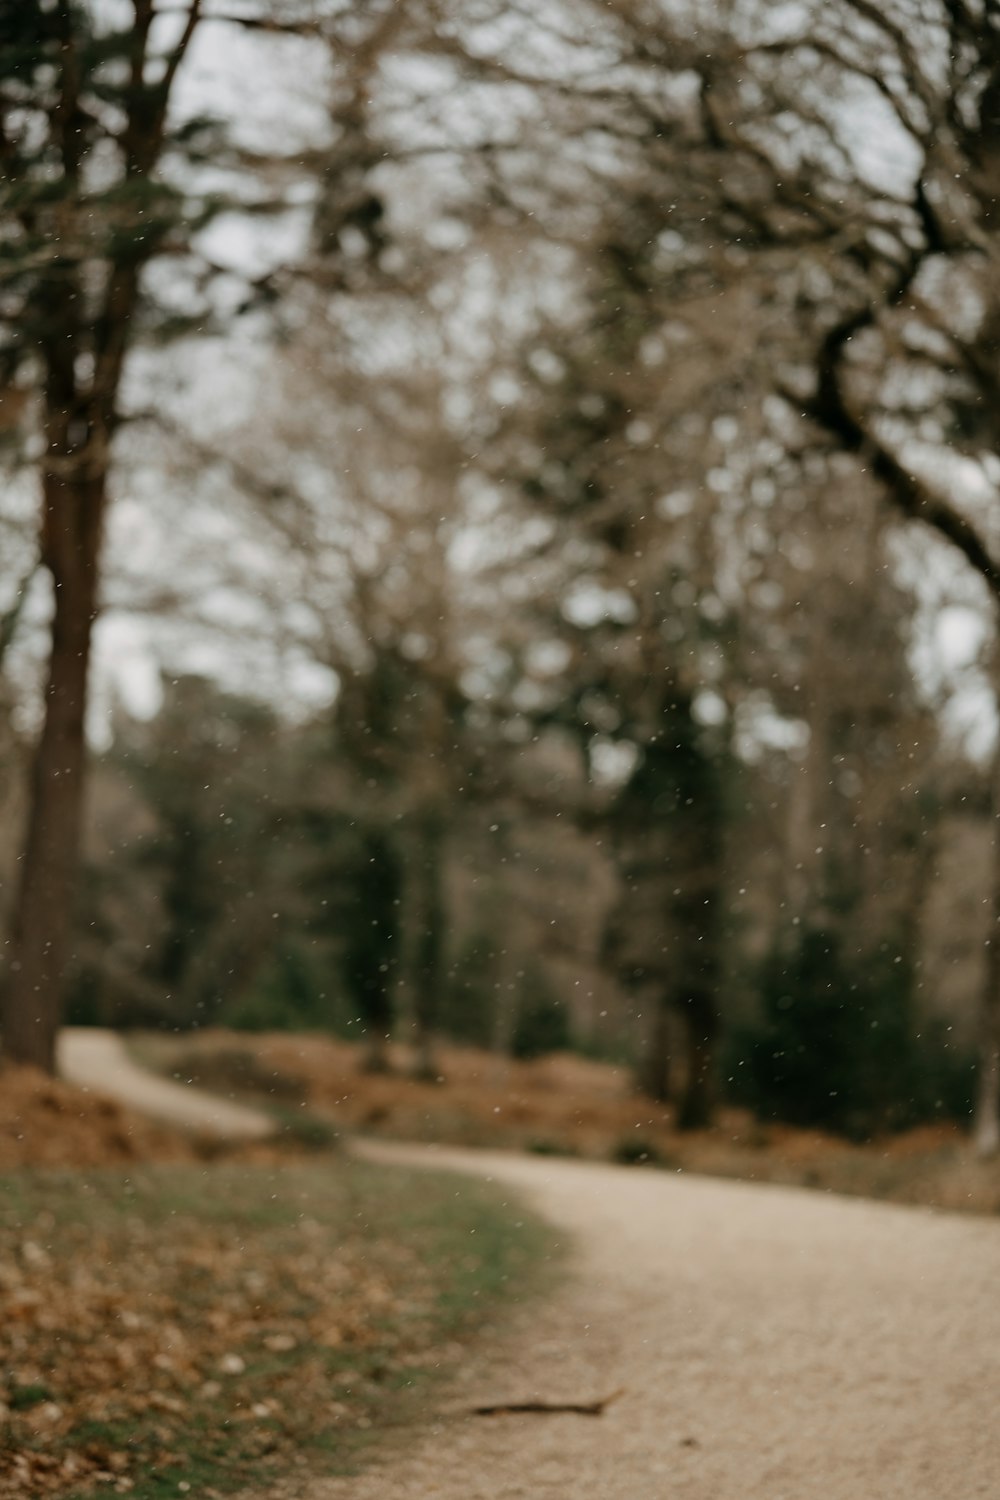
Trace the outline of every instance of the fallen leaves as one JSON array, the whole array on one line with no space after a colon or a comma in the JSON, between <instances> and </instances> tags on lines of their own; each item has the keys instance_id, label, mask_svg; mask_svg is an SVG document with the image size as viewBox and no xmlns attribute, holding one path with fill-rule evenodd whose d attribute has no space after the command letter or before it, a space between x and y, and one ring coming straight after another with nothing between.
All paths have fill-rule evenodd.
<instances>
[{"instance_id":1,"label":"fallen leaves","mask_svg":"<svg viewBox=\"0 0 1000 1500\"><path fill-rule=\"evenodd\" d=\"M28 1067L5 1066L0 1087L0 1170L26 1166L60 1167L71 1166L83 1167L151 1160L193 1160L200 1154L200 1144L187 1136L139 1118L114 1101L71 1086Z\"/></svg>"},{"instance_id":2,"label":"fallen leaves","mask_svg":"<svg viewBox=\"0 0 1000 1500\"><path fill-rule=\"evenodd\" d=\"M212 1176L223 1169L202 1167L152 1172L142 1182L101 1180L95 1204L92 1184L67 1174L24 1192L0 1218L0 1500L103 1489L126 1495L140 1473L169 1475L174 1486L189 1482L193 1438L210 1448L213 1472L257 1469L335 1429L365 1426L373 1398L394 1368L426 1349L434 1337L432 1285L416 1251L365 1232L342 1203L339 1224L319 1224L299 1211L292 1168L281 1195L271 1190L274 1174L241 1167L242 1195L230 1192L235 1222L227 1223L224 1208L211 1219ZM170 1206L174 1193L188 1201L182 1212Z\"/></svg>"}]
</instances>

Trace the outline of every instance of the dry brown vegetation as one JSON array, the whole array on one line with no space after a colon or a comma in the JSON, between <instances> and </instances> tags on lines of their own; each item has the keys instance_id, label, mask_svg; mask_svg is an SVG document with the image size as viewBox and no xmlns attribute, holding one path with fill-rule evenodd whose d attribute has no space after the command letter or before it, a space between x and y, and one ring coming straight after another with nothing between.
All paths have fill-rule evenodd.
<instances>
[{"instance_id":1,"label":"dry brown vegetation","mask_svg":"<svg viewBox=\"0 0 1000 1500\"><path fill-rule=\"evenodd\" d=\"M141 1432L145 1462L184 1474L185 1424L214 1415L222 1429L239 1424L237 1470L263 1458L289 1439L319 1416L325 1426L359 1418L356 1400L343 1401L344 1386L366 1385L370 1377L348 1370L346 1381L331 1385L324 1352L334 1347L362 1353L387 1341L375 1329L376 1321L399 1311L399 1298L387 1269L373 1267L369 1251L356 1241L330 1249L317 1223L296 1249L253 1256L228 1226L199 1231L189 1224L185 1243L136 1217L119 1233L71 1227L62 1231L57 1251L44 1250L38 1238L24 1237L3 1267L0 1290L5 1352L12 1368L2 1414L10 1424L7 1451L0 1455L0 1495L11 1497L91 1481L104 1482L121 1494L134 1488L135 1432ZM30 1228L39 1237L52 1227L52 1215L41 1213ZM305 1345L311 1350L304 1360L281 1359ZM411 1253L404 1272L414 1275Z\"/></svg>"},{"instance_id":2,"label":"dry brown vegetation","mask_svg":"<svg viewBox=\"0 0 1000 1500\"><path fill-rule=\"evenodd\" d=\"M952 1123L931 1125L857 1145L827 1133L756 1121L748 1112L725 1108L711 1130L677 1132L671 1108L634 1092L629 1069L564 1053L518 1062L472 1048L442 1046L438 1053L440 1082L424 1082L406 1075L411 1058L405 1046L391 1049L392 1074L366 1073L362 1047L323 1036L276 1033L251 1036L217 1030L179 1041L148 1038L138 1044L140 1053L159 1067L210 1086L258 1097L266 1093L330 1118L338 1129L364 1131L399 1138L577 1155L737 1178L784 1183L962 1211L1000 1213L1000 1180L993 1165L976 1159L969 1141Z\"/></svg>"},{"instance_id":3,"label":"dry brown vegetation","mask_svg":"<svg viewBox=\"0 0 1000 1500\"><path fill-rule=\"evenodd\" d=\"M150 1498L180 1493L220 1494L264 1473L354 1463L359 1442L400 1417L399 1397L431 1368L453 1363L469 1311L531 1261L531 1224L515 1245L483 1200L458 1201L422 1175L418 1190L400 1173L388 1195L379 1174L331 1154L308 1165L277 1146L239 1148L233 1159L208 1165L200 1158L220 1148L143 1121L114 1103L27 1070L8 1069L0 1106L0 1165L6 1172L0 1219L0 1498L111 1492ZM440 1082L411 1080L407 1048L391 1049L392 1075L365 1073L362 1047L320 1036L244 1035L216 1031L182 1039L138 1038L136 1050L167 1072L329 1120L334 1129L567 1154L819 1188L968 1211L1000 1212L1000 1181L953 1127L928 1127L858 1147L821 1133L767 1125L730 1110L711 1131L680 1134L668 1109L634 1093L625 1070L563 1053L520 1063L468 1048L442 1047ZM470 1224L477 1232L477 1256L468 1254Z\"/></svg>"},{"instance_id":4,"label":"dry brown vegetation","mask_svg":"<svg viewBox=\"0 0 1000 1500\"><path fill-rule=\"evenodd\" d=\"M0 1170L24 1167L85 1167L154 1160L192 1160L198 1153L199 1143L190 1137L137 1116L113 1100L66 1084L31 1067L6 1067L0 1076Z\"/></svg>"},{"instance_id":5,"label":"dry brown vegetation","mask_svg":"<svg viewBox=\"0 0 1000 1500\"><path fill-rule=\"evenodd\" d=\"M190 1493L208 1497L272 1477L353 1468L368 1437L408 1419L408 1396L461 1355L461 1337L484 1319L513 1285L523 1292L548 1240L528 1215L516 1224L476 1183L458 1195L450 1179L390 1172L328 1154L312 1161L184 1161L94 1166L102 1148L118 1164L125 1149L110 1126L102 1135L94 1121L113 1120L135 1151L185 1150L184 1143L140 1127L111 1106L97 1105L85 1133L89 1160L70 1170L26 1169L5 1173L0 1194L0 1500L53 1495L131 1494L138 1500ZM74 1126L88 1114L69 1088L44 1092L23 1078L20 1122L37 1155L43 1133L49 1161L72 1159Z\"/></svg>"}]
</instances>

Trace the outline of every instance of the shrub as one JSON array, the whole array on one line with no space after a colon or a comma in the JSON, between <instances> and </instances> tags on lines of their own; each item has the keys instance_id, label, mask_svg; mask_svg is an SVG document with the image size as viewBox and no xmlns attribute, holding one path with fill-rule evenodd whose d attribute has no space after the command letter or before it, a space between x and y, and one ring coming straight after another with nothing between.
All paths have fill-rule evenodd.
<instances>
[{"instance_id":1,"label":"shrub","mask_svg":"<svg viewBox=\"0 0 1000 1500\"><path fill-rule=\"evenodd\" d=\"M669 1163L655 1144L639 1136L625 1135L616 1141L611 1152L612 1160L621 1165L649 1165L662 1167Z\"/></svg>"},{"instance_id":2,"label":"shrub","mask_svg":"<svg viewBox=\"0 0 1000 1500\"><path fill-rule=\"evenodd\" d=\"M557 1051L569 1050L572 1046L572 1032L566 1008L550 990L544 977L536 971L528 971L523 981L519 1006L511 1043L512 1055L520 1059L529 1059Z\"/></svg>"},{"instance_id":3,"label":"shrub","mask_svg":"<svg viewBox=\"0 0 1000 1500\"><path fill-rule=\"evenodd\" d=\"M463 945L448 975L448 981L442 997L438 1019L442 1030L455 1041L468 1043L474 1046L489 1047L493 1044L497 1014L497 957L495 945L484 934L472 934Z\"/></svg>"},{"instance_id":4,"label":"shrub","mask_svg":"<svg viewBox=\"0 0 1000 1500\"><path fill-rule=\"evenodd\" d=\"M912 1000L912 970L905 956L886 947L874 954L850 953L837 932L806 928L792 947L775 950L762 968L759 987L760 1019L732 1036L727 1052L732 1096L762 1116L805 1127L826 1128L859 1140L886 1129L902 1128L936 1116L964 1113L972 1082L967 1060L950 1050L939 1026L918 1030Z\"/></svg>"}]
</instances>

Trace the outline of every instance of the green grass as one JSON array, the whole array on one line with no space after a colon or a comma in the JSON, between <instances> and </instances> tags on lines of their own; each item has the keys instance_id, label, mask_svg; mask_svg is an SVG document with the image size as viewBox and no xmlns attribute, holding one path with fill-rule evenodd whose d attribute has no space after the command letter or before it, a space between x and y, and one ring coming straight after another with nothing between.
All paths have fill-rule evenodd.
<instances>
[{"instance_id":1,"label":"green grass","mask_svg":"<svg viewBox=\"0 0 1000 1500\"><path fill-rule=\"evenodd\" d=\"M517 1299L537 1294L559 1261L549 1230L486 1184L447 1173L418 1173L328 1158L271 1166L219 1163L88 1172L23 1172L0 1178L0 1264L18 1267L14 1291L0 1294L0 1393L11 1413L0 1429L0 1498L18 1493L12 1462L84 1464L84 1477L67 1476L50 1492L75 1500L121 1492L140 1500L227 1492L284 1475L354 1471L369 1444L414 1418L432 1382L456 1368L456 1346ZM5 1332L3 1296L10 1294L16 1317ZM57 1412L42 1431L32 1417ZM241 1368L222 1374L227 1359Z\"/></svg>"}]
</instances>

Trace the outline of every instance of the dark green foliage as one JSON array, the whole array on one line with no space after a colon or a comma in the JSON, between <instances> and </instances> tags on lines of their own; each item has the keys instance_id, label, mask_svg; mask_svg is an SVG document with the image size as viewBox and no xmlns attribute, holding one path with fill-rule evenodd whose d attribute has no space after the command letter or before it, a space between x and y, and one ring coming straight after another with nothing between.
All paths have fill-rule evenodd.
<instances>
[{"instance_id":1,"label":"dark green foliage","mask_svg":"<svg viewBox=\"0 0 1000 1500\"><path fill-rule=\"evenodd\" d=\"M317 819L307 813L311 744L290 736L267 709L191 676L165 685L165 701L156 719L144 724L119 720L114 746L98 772L108 817L119 830L111 857L100 861L83 887L78 919L78 955L70 1011L73 1020L119 1025L185 1028L217 1022L247 1029L330 1028L344 1032L359 1013L339 980L341 935L356 920L355 883L346 877L361 858L355 842L338 846L329 818Z\"/></svg>"},{"instance_id":2,"label":"dark green foliage","mask_svg":"<svg viewBox=\"0 0 1000 1500\"><path fill-rule=\"evenodd\" d=\"M562 1142L545 1137L537 1137L526 1141L524 1150L532 1154L545 1157L558 1157L573 1156L577 1154L569 1142Z\"/></svg>"},{"instance_id":3,"label":"dark green foliage","mask_svg":"<svg viewBox=\"0 0 1000 1500\"><path fill-rule=\"evenodd\" d=\"M345 988L357 1007L359 1016L365 1028L384 1036L391 1030L393 1015L392 991L397 965L398 919L402 878L396 853L389 838L376 830L367 830L359 836L357 860L351 875L352 896L349 902L342 969Z\"/></svg>"},{"instance_id":4,"label":"dark green foliage","mask_svg":"<svg viewBox=\"0 0 1000 1500\"><path fill-rule=\"evenodd\" d=\"M453 1040L483 1047L491 1046L495 1037L497 1017L497 951L490 939L480 933L471 935L464 943L449 973L439 1013L439 1021L443 1032Z\"/></svg>"},{"instance_id":5,"label":"dark green foliage","mask_svg":"<svg viewBox=\"0 0 1000 1500\"><path fill-rule=\"evenodd\" d=\"M920 1106L913 1118L946 1118L967 1126L972 1117L977 1063L974 1048L954 1040L951 1027L942 1019L936 1017L922 1023L912 1042L915 1070L916 1103Z\"/></svg>"},{"instance_id":6,"label":"dark green foliage","mask_svg":"<svg viewBox=\"0 0 1000 1500\"><path fill-rule=\"evenodd\" d=\"M655 1099L669 1097L671 1016L680 1020L684 1086L677 1104L680 1128L701 1128L710 1123L714 1094L719 982L722 969L721 912L726 822L725 788L728 759L694 717L691 693L666 675L656 732L643 746L635 768L612 809L611 824L623 894L610 916L603 939L605 960L632 994L645 996L657 1015L640 1078L641 1086Z\"/></svg>"},{"instance_id":7,"label":"dark green foliage","mask_svg":"<svg viewBox=\"0 0 1000 1500\"><path fill-rule=\"evenodd\" d=\"M517 1058L528 1059L572 1048L572 1033L567 1009L552 992L544 976L536 969L528 971L522 984L519 1007L511 1044L511 1053Z\"/></svg>"},{"instance_id":8,"label":"dark green foliage","mask_svg":"<svg viewBox=\"0 0 1000 1500\"><path fill-rule=\"evenodd\" d=\"M28 1410L44 1401L52 1400L52 1393L46 1385L38 1383L25 1385L11 1384L8 1388L6 1394L7 1403L12 1410L17 1411Z\"/></svg>"},{"instance_id":9,"label":"dark green foliage","mask_svg":"<svg viewBox=\"0 0 1000 1500\"><path fill-rule=\"evenodd\" d=\"M331 987L330 960L316 945L310 944L304 933L284 933L282 946L254 983L247 990L232 997L222 1010L221 1017L227 1025L245 1031L298 1030L330 1030L347 1035L350 1003L341 985Z\"/></svg>"},{"instance_id":10,"label":"dark green foliage","mask_svg":"<svg viewBox=\"0 0 1000 1500\"><path fill-rule=\"evenodd\" d=\"M71 1016L78 1022L181 1029L215 1023L249 1030L320 1029L351 1037L385 1038L391 1031L401 973L402 915L407 899L419 905L419 921L411 921L410 979L436 997L444 912L433 882L440 879L439 840L405 838L397 823L380 815L380 801L364 802L328 722L290 730L268 708L194 676L164 684L164 706L148 724L118 718L115 743L99 771L108 820L120 827L109 856L96 863L81 894ZM411 878L403 890L408 856Z\"/></svg>"},{"instance_id":11,"label":"dark green foliage","mask_svg":"<svg viewBox=\"0 0 1000 1500\"><path fill-rule=\"evenodd\" d=\"M268 709L220 692L208 683L189 677L173 684L146 748L128 759L129 770L156 819L156 830L137 846L136 856L158 880L163 918L159 948L153 950L145 976L163 999L165 1016L182 1025L226 1019L226 1011L259 988L288 955L281 945L289 891L280 876L292 877L295 855L286 838L288 757L276 721Z\"/></svg>"},{"instance_id":12,"label":"dark green foliage","mask_svg":"<svg viewBox=\"0 0 1000 1500\"><path fill-rule=\"evenodd\" d=\"M625 1135L617 1141L612 1152L612 1160L621 1165L649 1165L663 1167L669 1164L656 1145L644 1138L636 1135Z\"/></svg>"},{"instance_id":13,"label":"dark green foliage","mask_svg":"<svg viewBox=\"0 0 1000 1500\"><path fill-rule=\"evenodd\" d=\"M920 1031L914 1017L911 967L906 956L888 945L872 955L853 951L832 929L804 928L793 945L775 951L763 967L760 984L760 1022L735 1034L730 1041L727 1072L732 1096L765 1117L800 1126L829 1129L860 1141L882 1131L903 1128L935 1116L968 1113L972 1077L937 1026Z\"/></svg>"}]
</instances>

